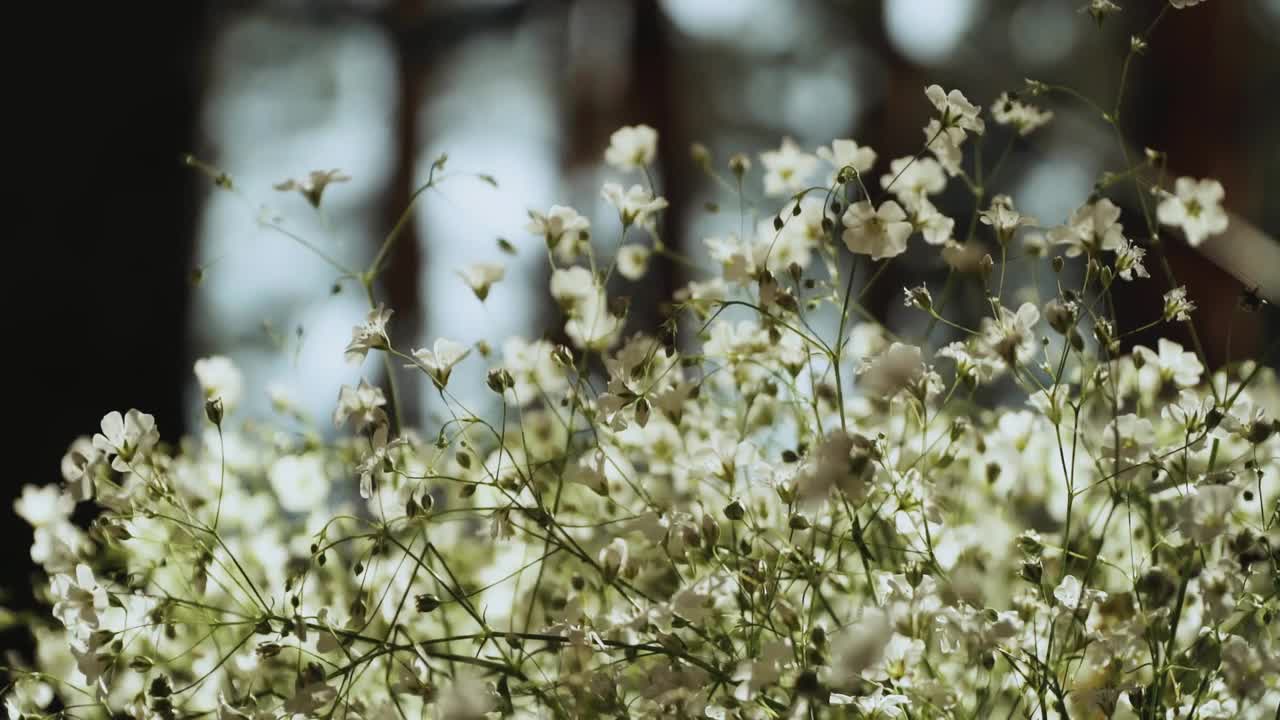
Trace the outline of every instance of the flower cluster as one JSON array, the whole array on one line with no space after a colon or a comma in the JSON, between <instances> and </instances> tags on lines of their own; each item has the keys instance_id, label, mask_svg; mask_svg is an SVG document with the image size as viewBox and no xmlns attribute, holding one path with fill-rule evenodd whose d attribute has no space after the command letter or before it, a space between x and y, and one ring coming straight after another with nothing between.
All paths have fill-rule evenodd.
<instances>
[{"instance_id":1,"label":"flower cluster","mask_svg":"<svg viewBox=\"0 0 1280 720\"><path fill-rule=\"evenodd\" d=\"M617 173L643 175L646 183L603 185L618 217L597 224L567 205L530 213L529 232L546 240L549 288L561 317L549 339L497 338L471 345L437 337L425 348L396 347L391 310L376 302L379 261L362 274L372 305L344 352L353 364L381 354L394 382L373 375L339 392L332 427L316 426L281 398L274 421L239 416L246 385L230 359L202 358L194 367L208 410L205 430L176 444L163 443L154 418L137 410L105 415L98 434L76 440L62 462L63 484L25 488L15 511L36 529L31 555L46 574L35 667L17 667L4 699L10 716L289 718L678 717L701 718L1269 718L1280 698L1280 382L1262 357L1211 369L1201 354L1167 338L1126 350L1135 331L1190 326L1196 309L1183 288L1149 276L1161 226L1179 228L1193 246L1226 229L1220 184L1181 178L1139 217L1097 194L1052 226L1018 212L1011 196L986 197L965 168L975 143L1020 142L1054 116L1006 93L984 111L958 91L929 86L920 103L925 138L918 154L881 163L875 150L841 138L811 153L790 139L761 155L758 185L745 155L727 163L743 214L704 245L715 271L699 273L662 306L656 328L635 330L625 289L676 255L658 237L666 201L648 178L659 135L646 125L618 130L603 158ZM908 337L876 322L859 302L889 262L912 247L941 256L951 273L941 294L917 282L902 295L928 326ZM402 425L396 390L410 374L439 398L448 418L417 430ZM1111 297L1118 278L1164 296L1163 311L1140 328L1122 327ZM485 366L491 405L475 408L454 393L463 363ZM1034 286L1013 300L1018 245L1057 282L1053 294ZM479 262L458 271L479 303L506 274L502 264ZM947 215L930 200L958 181L974 192L969 222ZM966 284L985 299L982 317L968 321L948 307ZM775 215L750 217L749 188L778 201ZM321 174L299 187L318 206L323 183L345 178ZM1127 169L1139 189L1159 173ZM88 528L71 520L79 504L91 509ZM707 150L699 147L704 170L719 177Z\"/></svg>"}]
</instances>

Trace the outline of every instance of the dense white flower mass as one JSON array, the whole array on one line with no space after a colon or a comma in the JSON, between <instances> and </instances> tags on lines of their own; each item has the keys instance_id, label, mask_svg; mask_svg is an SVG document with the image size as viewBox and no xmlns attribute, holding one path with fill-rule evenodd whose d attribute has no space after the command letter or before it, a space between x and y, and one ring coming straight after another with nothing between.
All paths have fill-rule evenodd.
<instances>
[{"instance_id":1,"label":"dense white flower mass","mask_svg":"<svg viewBox=\"0 0 1280 720\"><path fill-rule=\"evenodd\" d=\"M37 648L32 668L7 658L3 703L10 717L260 720L507 717L924 720L988 718L1273 719L1280 696L1280 390L1272 355L1242 356L1243 343L1206 356L1197 327L1196 303L1186 287L1147 278L1163 246L1129 227L1179 226L1193 244L1220 230L1220 185L1180 178L1151 217L1113 202L1162 183L1162 166L1123 167L1071 192L1086 200L1060 227L1044 228L1015 208L1016 184L980 158L1003 140L1034 144L1050 114L1004 94L985 112L958 92L930 86L912 121L925 130L916 152L893 160L879 183L866 183L876 151L839 138L810 155L788 140L762 155L762 170L737 156L718 217L671 299L626 295L658 269L651 259L687 260L659 237L668 203L643 186L608 182L602 190L621 220L597 231L572 207L530 212L529 230L547 242L538 302L549 322L522 338L475 328L466 344L440 337L415 350L392 337L379 264L357 273L371 306L344 351L353 361L378 356L378 369L338 391L332 421L313 419L279 389L248 387L227 357L197 360L193 382L225 408L267 391L274 410L249 418L212 408L187 439L163 439L155 418L138 410L105 414L98 433L74 440L61 462L63 483L24 486L13 510L32 528L40 613L23 614ZM658 132L636 125L615 132L604 157L617 175L651 169ZM503 278L503 267L475 258L451 284L465 303ZM947 274L886 285L908 259ZM893 327L876 321L874 297L891 298ZM774 203L740 199L760 178ZM415 419L410 397L434 403ZM1012 129L988 136L985 119ZM1145 291L1152 302L1121 302Z\"/></svg>"}]
</instances>

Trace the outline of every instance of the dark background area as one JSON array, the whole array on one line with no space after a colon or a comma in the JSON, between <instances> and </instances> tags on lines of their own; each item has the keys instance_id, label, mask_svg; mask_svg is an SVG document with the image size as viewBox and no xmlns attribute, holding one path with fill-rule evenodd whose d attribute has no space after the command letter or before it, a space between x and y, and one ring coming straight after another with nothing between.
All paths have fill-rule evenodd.
<instances>
[{"instance_id":1,"label":"dark background area","mask_svg":"<svg viewBox=\"0 0 1280 720\"><path fill-rule=\"evenodd\" d=\"M391 27L400 69L428 74L440 45L567 11L574 3L369 3L265 4L183 2L76 7L41 22L58 32L37 58L15 63L20 99L9 107L21 128L12 141L21 159L12 176L19 224L11 236L10 284L23 299L10 325L11 381L23 391L9 410L9 446L19 461L0 492L8 555L3 564L4 605L23 609L31 604L30 529L9 510L24 484L58 481L58 463L72 438L94 432L105 411L138 407L157 416L166 439L177 439L191 414L184 394L191 382L191 339L202 321L191 314L199 208L210 192L208 180L178 163L181 153L209 149L200 113L212 67L211 47L220 32L241 13L265 12L320 25L358 19ZM1280 235L1280 113L1280 49L1257 24L1258 2L1210 0L1202 6L1167 17L1150 54L1135 66L1125 132L1170 153L1179 174L1220 177L1227 188L1227 206L1273 237ZM604 110L574 94L593 69L565 66L561 80L567 103L568 142L561 152L565 166L597 162L613 128L644 121L661 131L662 185L673 202L666 237L688 248L696 243L680 223L697 210L686 201L696 174L688 160L688 143L707 138L688 83L736 63L730 47L700 47L682 39L657 2L635 2L623 69L629 89L622 101ZM847 18L866 52L876 54L883 89L857 124L857 139L878 149L882 164L919 146L920 89L935 78L986 105L1018 69L1001 69L1000 85L970 89L970 77L983 77L987 69L921 68L886 40L879 2L836 2L822 5L828 17ZM1221 363L1221 333L1244 284L1176 242L1170 260L1202 310L1196 317L1211 360ZM414 113L398 119L398 158L376 225L389 225L405 202L413 180ZM1260 352L1276 328L1275 311L1234 320L1234 355ZM414 275L416 243L406 243L389 292L411 306L423 279ZM1105 37L1115 49L1159 4L1132 2ZM783 131L760 125L734 128L738 138L759 139L751 150L774 148ZM908 266L873 304L881 313L899 302L897 289L913 278ZM421 85L405 81L399 92L409 110L432 101ZM652 291L664 296L682 280L667 266ZM1149 317L1158 295L1126 304L1134 319ZM1280 283L1280 267L1258 267L1250 283ZM979 23L963 63L982 56L986 42ZM0 647L25 647L22 632L0 636ZM1005 4L985 3L983 12L999 16ZM791 63L785 53L770 62ZM34 247L34 259L17 253Z\"/></svg>"}]
</instances>

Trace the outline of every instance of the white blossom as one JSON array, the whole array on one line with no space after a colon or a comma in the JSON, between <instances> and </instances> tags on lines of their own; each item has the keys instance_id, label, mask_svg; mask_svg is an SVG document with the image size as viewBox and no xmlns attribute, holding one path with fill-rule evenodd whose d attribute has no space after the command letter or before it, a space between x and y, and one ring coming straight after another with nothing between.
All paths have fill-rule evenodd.
<instances>
[{"instance_id":1,"label":"white blossom","mask_svg":"<svg viewBox=\"0 0 1280 720\"><path fill-rule=\"evenodd\" d=\"M874 261L898 255L906 251L907 241L913 230L911 223L906 221L906 214L897 202L890 200L875 208L865 200L849 206L842 219L845 227L843 234L844 242L850 251L871 256Z\"/></svg>"},{"instance_id":2,"label":"white blossom","mask_svg":"<svg viewBox=\"0 0 1280 720\"><path fill-rule=\"evenodd\" d=\"M658 134L651 126L640 124L641 125L621 127L610 136L610 144L605 153L605 159L608 164L620 170L643 169L652 163L656 154Z\"/></svg>"},{"instance_id":3,"label":"white blossom","mask_svg":"<svg viewBox=\"0 0 1280 720\"><path fill-rule=\"evenodd\" d=\"M1181 177L1176 180L1174 194L1166 195L1157 207L1157 218L1161 224L1175 226L1182 229L1190 245L1198 246L1210 236L1223 233L1228 228L1228 217L1221 204L1224 194L1223 186L1215 179L1196 180L1188 177Z\"/></svg>"}]
</instances>

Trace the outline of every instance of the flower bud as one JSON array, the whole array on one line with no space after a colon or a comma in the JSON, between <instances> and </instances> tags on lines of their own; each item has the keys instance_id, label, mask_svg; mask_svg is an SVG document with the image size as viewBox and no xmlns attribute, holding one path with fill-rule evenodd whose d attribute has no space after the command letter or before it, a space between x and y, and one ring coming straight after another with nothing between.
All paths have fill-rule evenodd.
<instances>
[{"instance_id":1,"label":"flower bud","mask_svg":"<svg viewBox=\"0 0 1280 720\"><path fill-rule=\"evenodd\" d=\"M1072 304L1055 299L1045 305L1045 317L1052 328L1060 334L1066 334L1075 323L1075 309Z\"/></svg>"},{"instance_id":2,"label":"flower bud","mask_svg":"<svg viewBox=\"0 0 1280 720\"><path fill-rule=\"evenodd\" d=\"M735 499L728 504L724 509L725 516L732 521L740 521L745 515L745 510L741 503Z\"/></svg>"},{"instance_id":3,"label":"flower bud","mask_svg":"<svg viewBox=\"0 0 1280 720\"><path fill-rule=\"evenodd\" d=\"M415 606L418 612L423 613L429 613L439 608L441 602L435 595L429 593L425 594L420 594L415 596Z\"/></svg>"},{"instance_id":4,"label":"flower bud","mask_svg":"<svg viewBox=\"0 0 1280 720\"><path fill-rule=\"evenodd\" d=\"M216 426L220 427L224 414L224 405L221 397L214 397L206 400L205 407L206 415L210 422Z\"/></svg>"}]
</instances>

